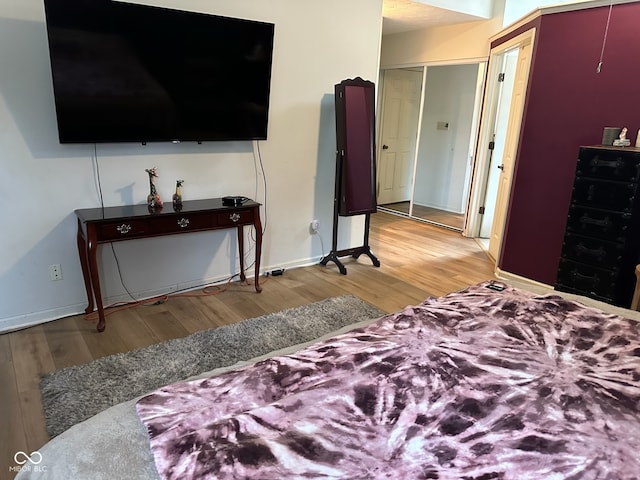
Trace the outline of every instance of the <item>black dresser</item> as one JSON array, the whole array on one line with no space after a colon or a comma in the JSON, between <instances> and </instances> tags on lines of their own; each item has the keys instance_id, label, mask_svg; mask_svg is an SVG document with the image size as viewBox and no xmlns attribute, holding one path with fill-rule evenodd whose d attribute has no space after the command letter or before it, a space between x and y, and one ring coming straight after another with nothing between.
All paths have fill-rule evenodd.
<instances>
[{"instance_id":1,"label":"black dresser","mask_svg":"<svg viewBox=\"0 0 640 480\"><path fill-rule=\"evenodd\" d=\"M595 146L580 148L567 223L555 289L561 291L575 293L616 305L629 308L635 286L635 267L640 261L640 194L639 190L640 174L640 149L632 147L610 147Z\"/></svg>"}]
</instances>

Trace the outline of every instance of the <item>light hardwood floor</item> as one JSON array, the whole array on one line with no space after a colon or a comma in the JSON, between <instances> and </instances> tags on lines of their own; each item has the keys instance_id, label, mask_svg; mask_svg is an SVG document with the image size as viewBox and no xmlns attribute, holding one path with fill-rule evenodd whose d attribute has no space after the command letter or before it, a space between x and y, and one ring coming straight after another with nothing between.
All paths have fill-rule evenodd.
<instances>
[{"instance_id":1,"label":"light hardwood floor","mask_svg":"<svg viewBox=\"0 0 640 480\"><path fill-rule=\"evenodd\" d=\"M421 219L461 231L463 231L465 215L430 207L414 204L412 212L412 217ZM410 201L381 205L381 207L407 215L409 214Z\"/></svg>"},{"instance_id":2,"label":"light hardwood floor","mask_svg":"<svg viewBox=\"0 0 640 480\"><path fill-rule=\"evenodd\" d=\"M492 262L474 240L463 237L458 233L394 215L380 212L372 215L370 241L372 249L381 262L381 268L374 267L366 255L357 260L343 258L348 274L341 275L332 261L327 267L318 265L288 270L282 276L263 279L263 292L257 295L251 285L232 283L223 294L203 297L171 297L162 305L138 306L108 315L106 331L100 334L95 331L95 322L86 320L81 316L70 317L14 332L0 335L0 409L3 413L0 431L0 478L13 478L8 467L14 465L13 456L17 451L34 452L48 440L45 428L39 388L40 375L66 367L86 363L103 356L123 352L206 329L343 294L356 295L386 312L393 312L431 296L439 296L494 277ZM322 232L325 248L329 248L331 233Z\"/></svg>"}]
</instances>

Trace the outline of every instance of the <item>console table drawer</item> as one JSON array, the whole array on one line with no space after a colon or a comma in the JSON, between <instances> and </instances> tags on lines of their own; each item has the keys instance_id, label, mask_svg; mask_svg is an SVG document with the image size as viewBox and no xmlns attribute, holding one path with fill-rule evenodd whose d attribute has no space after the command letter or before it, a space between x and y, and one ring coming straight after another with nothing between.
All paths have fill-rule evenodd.
<instances>
[{"instance_id":1,"label":"console table drawer","mask_svg":"<svg viewBox=\"0 0 640 480\"><path fill-rule=\"evenodd\" d=\"M119 222L99 224L97 228L98 241L110 241L122 239L134 238L140 236L144 236L149 233L149 225L147 221L143 220L124 220Z\"/></svg>"},{"instance_id":2,"label":"console table drawer","mask_svg":"<svg viewBox=\"0 0 640 480\"><path fill-rule=\"evenodd\" d=\"M225 226L230 226L253 223L254 219L253 210L246 210L242 211L235 211L226 213L217 213L217 219L218 225L222 227Z\"/></svg>"},{"instance_id":3,"label":"console table drawer","mask_svg":"<svg viewBox=\"0 0 640 480\"><path fill-rule=\"evenodd\" d=\"M215 226L214 221L214 216L210 214L185 214L159 218L154 222L153 227L154 233L158 234L158 235L210 229Z\"/></svg>"}]
</instances>

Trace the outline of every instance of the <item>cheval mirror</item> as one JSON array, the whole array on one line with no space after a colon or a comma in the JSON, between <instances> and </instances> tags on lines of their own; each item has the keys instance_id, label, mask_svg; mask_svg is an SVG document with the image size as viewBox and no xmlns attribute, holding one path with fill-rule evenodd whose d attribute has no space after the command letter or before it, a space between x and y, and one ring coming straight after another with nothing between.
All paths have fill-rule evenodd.
<instances>
[{"instance_id":1,"label":"cheval mirror","mask_svg":"<svg viewBox=\"0 0 640 480\"><path fill-rule=\"evenodd\" d=\"M373 255L368 244L370 214L377 212L375 145L375 84L358 77L354 79L344 80L335 86L336 144L337 142L332 251L320 261L323 266L330 261L335 262L342 274L347 274L346 269L339 258L349 255L356 259L362 254L369 256L375 266L380 266L379 260ZM338 217L360 215L365 215L365 224L364 241L362 246L343 250L337 250Z\"/></svg>"}]
</instances>

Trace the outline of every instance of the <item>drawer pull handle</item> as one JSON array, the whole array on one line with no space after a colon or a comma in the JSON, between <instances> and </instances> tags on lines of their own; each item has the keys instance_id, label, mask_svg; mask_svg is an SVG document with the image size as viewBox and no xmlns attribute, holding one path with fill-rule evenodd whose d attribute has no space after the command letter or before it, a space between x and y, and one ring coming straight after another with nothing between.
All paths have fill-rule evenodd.
<instances>
[{"instance_id":1,"label":"drawer pull handle","mask_svg":"<svg viewBox=\"0 0 640 480\"><path fill-rule=\"evenodd\" d=\"M611 161L603 160L602 160L597 157L595 157L591 162L591 166L598 167L615 168L616 170L620 168L624 165L624 162L620 159Z\"/></svg>"},{"instance_id":2,"label":"drawer pull handle","mask_svg":"<svg viewBox=\"0 0 640 480\"><path fill-rule=\"evenodd\" d=\"M576 250L580 253L586 255L590 255L595 256L598 260L603 261L606 256L606 251L602 246L596 249L591 249L584 246L581 242L576 246Z\"/></svg>"},{"instance_id":3,"label":"drawer pull handle","mask_svg":"<svg viewBox=\"0 0 640 480\"><path fill-rule=\"evenodd\" d=\"M177 223L180 228L185 228L188 226L190 222L188 218L186 218L182 217L184 218L180 218Z\"/></svg>"},{"instance_id":4,"label":"drawer pull handle","mask_svg":"<svg viewBox=\"0 0 640 480\"><path fill-rule=\"evenodd\" d=\"M116 227L116 228L119 233L123 235L128 233L130 232L132 227L131 226L130 224L123 224Z\"/></svg>"},{"instance_id":5,"label":"drawer pull handle","mask_svg":"<svg viewBox=\"0 0 640 480\"><path fill-rule=\"evenodd\" d=\"M239 213L233 212L235 213L230 214L230 217L229 217L232 222L237 223L240 219L241 217Z\"/></svg>"},{"instance_id":6,"label":"drawer pull handle","mask_svg":"<svg viewBox=\"0 0 640 480\"><path fill-rule=\"evenodd\" d=\"M600 280L597 275L595 275L591 276L582 274L575 270L571 270L571 275L574 279L583 281L587 282L591 282L590 283L593 289L594 288L600 283Z\"/></svg>"},{"instance_id":7,"label":"drawer pull handle","mask_svg":"<svg viewBox=\"0 0 640 480\"><path fill-rule=\"evenodd\" d=\"M605 230L607 230L612 226L612 222L608 216L601 220L595 219L590 217L586 214L583 214L580 219L580 221L583 225L590 224L601 227Z\"/></svg>"}]
</instances>

